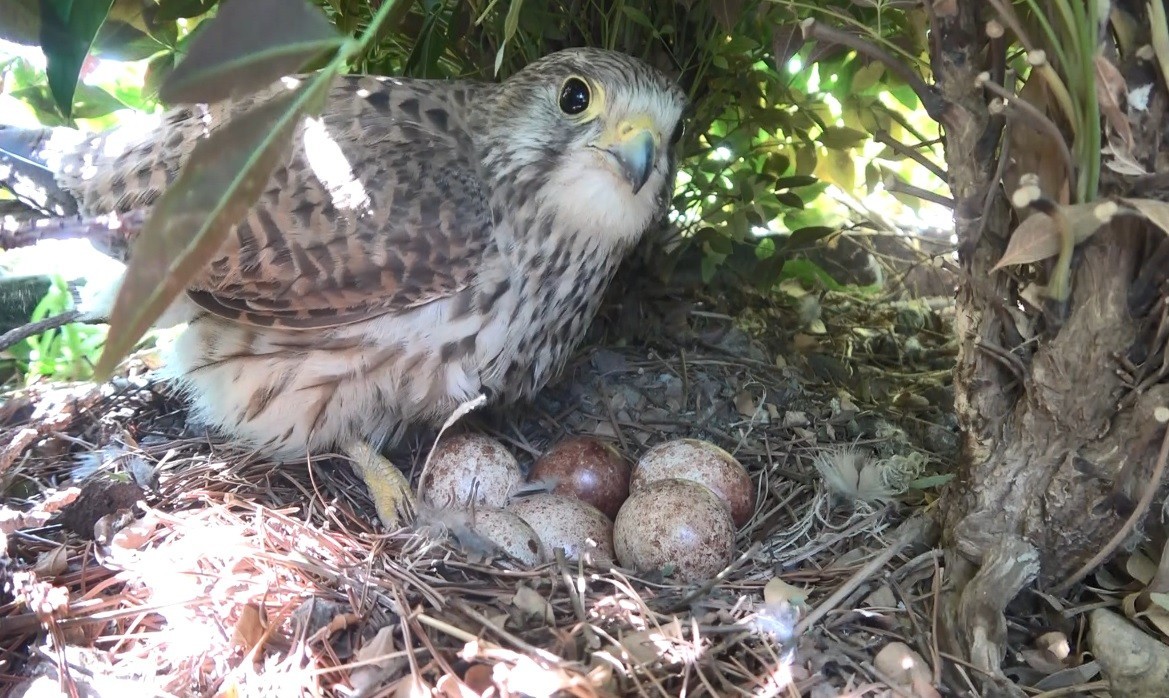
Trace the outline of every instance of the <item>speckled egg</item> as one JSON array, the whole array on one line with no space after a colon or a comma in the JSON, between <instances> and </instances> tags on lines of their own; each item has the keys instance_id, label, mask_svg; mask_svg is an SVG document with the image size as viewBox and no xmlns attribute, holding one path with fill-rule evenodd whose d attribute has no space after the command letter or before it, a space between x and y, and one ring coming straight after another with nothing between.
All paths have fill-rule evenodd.
<instances>
[{"instance_id":1,"label":"speckled egg","mask_svg":"<svg viewBox=\"0 0 1169 698\"><path fill-rule=\"evenodd\" d=\"M563 548L566 559L577 560L586 554L588 560L600 565L608 564L614 559L613 538L613 523L597 508L575 497L545 493L515 499L507 508L522 518L532 527L543 543L548 561L554 559L555 548Z\"/></svg>"},{"instance_id":2,"label":"speckled egg","mask_svg":"<svg viewBox=\"0 0 1169 698\"><path fill-rule=\"evenodd\" d=\"M477 434L458 434L441 439L435 449L419 483L419 496L424 502L437 507L465 507L471 504L499 508L505 506L512 491L523 482L522 472L516 459L500 442L488 436Z\"/></svg>"},{"instance_id":3,"label":"speckled egg","mask_svg":"<svg viewBox=\"0 0 1169 698\"><path fill-rule=\"evenodd\" d=\"M528 480L549 483L552 493L575 497L592 505L613 520L629 493L630 467L617 449L601 440L590 436L570 436L556 443L536 461Z\"/></svg>"},{"instance_id":4,"label":"speckled egg","mask_svg":"<svg viewBox=\"0 0 1169 698\"><path fill-rule=\"evenodd\" d=\"M499 547L503 551L525 566L533 566L543 561L546 556L541 540L533 528L517 514L508 510L495 508L475 508L470 524L470 528Z\"/></svg>"},{"instance_id":5,"label":"speckled egg","mask_svg":"<svg viewBox=\"0 0 1169 698\"><path fill-rule=\"evenodd\" d=\"M673 563L676 579L687 582L706 580L718 573L733 560L735 528L728 509L724 502L706 486L690 480L667 478L645 485L631 495L619 512L614 527L614 542L617 558L622 565L643 572L658 570Z\"/></svg>"},{"instance_id":6,"label":"speckled egg","mask_svg":"<svg viewBox=\"0 0 1169 698\"><path fill-rule=\"evenodd\" d=\"M689 480L705 485L726 503L730 510L735 527L741 527L750 519L754 512L756 501L755 489L747 471L731 454L714 444L696 439L678 439L665 442L653 447L644 453L634 468L631 477L630 492L635 493L650 484L663 479L674 478Z\"/></svg>"}]
</instances>

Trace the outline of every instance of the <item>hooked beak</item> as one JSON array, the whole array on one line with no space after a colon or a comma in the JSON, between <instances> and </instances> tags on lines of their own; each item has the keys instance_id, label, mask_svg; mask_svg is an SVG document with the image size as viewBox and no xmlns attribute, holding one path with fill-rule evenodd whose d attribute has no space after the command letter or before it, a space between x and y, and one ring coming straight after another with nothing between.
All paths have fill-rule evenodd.
<instances>
[{"instance_id":1,"label":"hooked beak","mask_svg":"<svg viewBox=\"0 0 1169 698\"><path fill-rule=\"evenodd\" d=\"M608 128L594 145L614 158L626 180L630 183L633 193L637 194L647 182L656 162L659 137L651 119L646 116L637 116L622 121L614 128Z\"/></svg>"}]
</instances>

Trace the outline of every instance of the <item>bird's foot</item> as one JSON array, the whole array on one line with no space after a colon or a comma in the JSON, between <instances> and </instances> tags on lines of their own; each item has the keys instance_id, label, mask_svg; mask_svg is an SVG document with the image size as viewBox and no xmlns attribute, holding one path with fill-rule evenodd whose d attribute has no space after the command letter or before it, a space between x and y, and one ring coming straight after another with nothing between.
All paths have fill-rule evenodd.
<instances>
[{"instance_id":1,"label":"bird's foot","mask_svg":"<svg viewBox=\"0 0 1169 698\"><path fill-rule=\"evenodd\" d=\"M358 472L365 483L373 500L380 519L389 530L396 530L413 518L415 510L415 498L408 479L396 466L365 441L354 441L345 447L344 451L353 461Z\"/></svg>"}]
</instances>

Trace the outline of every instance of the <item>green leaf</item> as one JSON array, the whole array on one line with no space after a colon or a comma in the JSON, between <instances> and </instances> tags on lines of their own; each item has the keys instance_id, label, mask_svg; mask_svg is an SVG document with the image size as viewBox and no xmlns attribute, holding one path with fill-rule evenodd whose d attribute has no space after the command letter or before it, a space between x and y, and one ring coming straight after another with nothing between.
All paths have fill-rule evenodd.
<instances>
[{"instance_id":1,"label":"green leaf","mask_svg":"<svg viewBox=\"0 0 1169 698\"><path fill-rule=\"evenodd\" d=\"M231 228L244 216L264 190L277 163L286 156L297 125L305 113L320 108L336 73L335 68L233 119L198 144L177 178L154 204L150 216L134 243L125 277L111 314L109 338L95 372L101 381L107 379L118 361L125 356L222 244Z\"/></svg>"},{"instance_id":2,"label":"green leaf","mask_svg":"<svg viewBox=\"0 0 1169 698\"><path fill-rule=\"evenodd\" d=\"M159 22L173 21L179 19L184 19L203 15L210 11L218 2L218 0L160 0L159 7L155 15L155 20Z\"/></svg>"},{"instance_id":3,"label":"green leaf","mask_svg":"<svg viewBox=\"0 0 1169 698\"><path fill-rule=\"evenodd\" d=\"M321 11L303 0L246 0L226 3L220 7L218 13L191 43L187 55L161 84L159 99L166 103L212 103L266 87L279 78L294 73L309 61L325 52L337 49L346 40L334 28Z\"/></svg>"},{"instance_id":4,"label":"green leaf","mask_svg":"<svg viewBox=\"0 0 1169 698\"><path fill-rule=\"evenodd\" d=\"M836 229L828 226L807 226L793 231L788 237L785 244L785 250L791 250L805 248L811 246L828 235L836 231Z\"/></svg>"},{"instance_id":5,"label":"green leaf","mask_svg":"<svg viewBox=\"0 0 1169 698\"><path fill-rule=\"evenodd\" d=\"M636 24L652 30L656 30L653 24L644 12L627 4L623 4L621 8L626 17Z\"/></svg>"},{"instance_id":6,"label":"green leaf","mask_svg":"<svg viewBox=\"0 0 1169 698\"><path fill-rule=\"evenodd\" d=\"M91 49L93 55L103 58L121 61L136 61L148 58L167 48L167 46L150 35L123 21L110 19L104 23L96 36Z\"/></svg>"},{"instance_id":7,"label":"green leaf","mask_svg":"<svg viewBox=\"0 0 1169 698\"><path fill-rule=\"evenodd\" d=\"M800 209L804 208L805 204L802 198L793 192L787 191L776 193L777 200L785 206L791 208Z\"/></svg>"},{"instance_id":8,"label":"green leaf","mask_svg":"<svg viewBox=\"0 0 1169 698\"><path fill-rule=\"evenodd\" d=\"M102 88L82 83L75 94L73 118L90 119L102 117L114 111L129 108L125 104ZM30 105L41 115L46 109L51 113L54 103L46 85L33 85L12 92L12 96Z\"/></svg>"},{"instance_id":9,"label":"green leaf","mask_svg":"<svg viewBox=\"0 0 1169 698\"><path fill-rule=\"evenodd\" d=\"M41 5L41 26L40 35L41 45L46 57L46 72L51 93L58 109L68 122L73 119L73 101L83 64L88 54L93 41L113 5L113 0L42 0Z\"/></svg>"},{"instance_id":10,"label":"green leaf","mask_svg":"<svg viewBox=\"0 0 1169 698\"><path fill-rule=\"evenodd\" d=\"M518 27L520 13L524 0L511 0L504 22L504 34L495 58L494 69L494 74L498 76L502 63L506 47L514 37Z\"/></svg>"},{"instance_id":11,"label":"green leaf","mask_svg":"<svg viewBox=\"0 0 1169 698\"><path fill-rule=\"evenodd\" d=\"M776 180L774 187L777 191L788 189L793 189L812 185L818 183L819 179L810 175L791 175L793 176L782 177Z\"/></svg>"},{"instance_id":12,"label":"green leaf","mask_svg":"<svg viewBox=\"0 0 1169 698\"><path fill-rule=\"evenodd\" d=\"M844 150L860 146L869 139L869 135L862 131L840 126L830 126L825 128L823 133L816 139L827 147L836 150Z\"/></svg>"},{"instance_id":13,"label":"green leaf","mask_svg":"<svg viewBox=\"0 0 1169 698\"><path fill-rule=\"evenodd\" d=\"M156 97L161 84L170 74L175 66L176 56L174 52L167 52L154 56L148 63L143 82L142 91L145 95Z\"/></svg>"}]
</instances>

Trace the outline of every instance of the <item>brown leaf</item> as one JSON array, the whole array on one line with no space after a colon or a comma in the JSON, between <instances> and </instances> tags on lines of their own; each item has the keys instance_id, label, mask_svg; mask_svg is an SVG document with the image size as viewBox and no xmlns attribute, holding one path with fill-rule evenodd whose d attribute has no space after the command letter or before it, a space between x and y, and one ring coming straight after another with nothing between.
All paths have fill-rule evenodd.
<instances>
[{"instance_id":1,"label":"brown leaf","mask_svg":"<svg viewBox=\"0 0 1169 698\"><path fill-rule=\"evenodd\" d=\"M1060 248L1059 234L1052 218L1043 213L1036 212L1021 222L1014 231L1003 255L993 268L992 273L1007 266L1031 263L1056 256ZM1060 207L1068 222L1075 245L1080 244L1089 238L1118 212L1116 204L1110 201L1097 201Z\"/></svg>"},{"instance_id":2,"label":"brown leaf","mask_svg":"<svg viewBox=\"0 0 1169 698\"><path fill-rule=\"evenodd\" d=\"M1123 198L1122 203L1132 206L1136 211L1167 234L1169 234L1169 203L1150 199Z\"/></svg>"},{"instance_id":3,"label":"brown leaf","mask_svg":"<svg viewBox=\"0 0 1169 698\"><path fill-rule=\"evenodd\" d=\"M388 625L381 628L375 636L357 651L355 659L364 665L354 669L350 676L351 687L360 693L364 693L375 686L382 685L395 678L402 673L408 662L404 656L397 656L395 649L395 626Z\"/></svg>"},{"instance_id":4,"label":"brown leaf","mask_svg":"<svg viewBox=\"0 0 1169 698\"><path fill-rule=\"evenodd\" d=\"M114 367L217 251L234 223L241 219L259 197L276 165L288 150L296 125L310 106L318 104L330 86L333 74L324 74L230 121L198 144L176 180L155 203L148 221L135 240L123 281L112 311L107 342L94 373L99 381L107 379Z\"/></svg>"},{"instance_id":5,"label":"brown leaf","mask_svg":"<svg viewBox=\"0 0 1169 698\"><path fill-rule=\"evenodd\" d=\"M733 31L739 20L742 15L743 7L743 0L710 0L710 7L723 30L729 33Z\"/></svg>"},{"instance_id":6,"label":"brown leaf","mask_svg":"<svg viewBox=\"0 0 1169 698\"><path fill-rule=\"evenodd\" d=\"M36 562L33 567L33 571L39 578L46 579L54 578L65 571L68 566L68 553L65 545L61 545L39 555Z\"/></svg>"},{"instance_id":7,"label":"brown leaf","mask_svg":"<svg viewBox=\"0 0 1169 698\"><path fill-rule=\"evenodd\" d=\"M772 53L775 63L775 70L782 73L786 68L788 61L799 52L805 42L802 30L798 23L792 22L775 28L772 34Z\"/></svg>"},{"instance_id":8,"label":"brown leaf","mask_svg":"<svg viewBox=\"0 0 1169 698\"><path fill-rule=\"evenodd\" d=\"M483 664L474 664L467 669L464 677L464 681L470 689L474 691L478 695L484 695L488 690L494 686L493 677L493 670L491 665Z\"/></svg>"},{"instance_id":9,"label":"brown leaf","mask_svg":"<svg viewBox=\"0 0 1169 698\"><path fill-rule=\"evenodd\" d=\"M241 610L240 616L233 629L233 642L247 652L251 652L262 640L265 634L265 630L262 611L256 603L252 602L245 605Z\"/></svg>"},{"instance_id":10,"label":"brown leaf","mask_svg":"<svg viewBox=\"0 0 1169 698\"><path fill-rule=\"evenodd\" d=\"M1009 128L1010 150L1013 162L1007 169L1004 179L1005 191L1014 192L1022 176L1033 173L1038 177L1040 189L1059 203L1068 203L1070 194L1069 174L1058 144L1048 133L1038 131L1026 125L1026 121L1018 120L1018 127ZM1042 113L1049 114L1059 111L1058 103L1037 70L1033 72L1019 92L1019 98L1026 101Z\"/></svg>"},{"instance_id":11,"label":"brown leaf","mask_svg":"<svg viewBox=\"0 0 1169 698\"><path fill-rule=\"evenodd\" d=\"M340 46L344 39L319 9L302 0L249 0L221 4L217 15L192 39L186 56L164 80L159 90L159 98L166 103L211 103L258 90L284 76L297 72L312 58Z\"/></svg>"},{"instance_id":12,"label":"brown leaf","mask_svg":"<svg viewBox=\"0 0 1169 698\"><path fill-rule=\"evenodd\" d=\"M930 668L921 655L902 642L891 642L879 651L873 662L875 668L901 686L910 688L913 696L921 698L931 698L940 694L931 685L932 678Z\"/></svg>"},{"instance_id":13,"label":"brown leaf","mask_svg":"<svg viewBox=\"0 0 1169 698\"><path fill-rule=\"evenodd\" d=\"M763 590L763 597L766 604L770 605L782 603L789 603L795 605L803 605L809 592L791 585L780 578L776 577L769 580Z\"/></svg>"},{"instance_id":14,"label":"brown leaf","mask_svg":"<svg viewBox=\"0 0 1169 698\"><path fill-rule=\"evenodd\" d=\"M739 414L745 417L754 417L758 408L758 404L755 398L749 390L742 390L734 397L734 404Z\"/></svg>"},{"instance_id":15,"label":"brown leaf","mask_svg":"<svg viewBox=\"0 0 1169 698\"><path fill-rule=\"evenodd\" d=\"M1122 75L1116 66L1103 54L1097 53L1094 60L1097 78L1096 85L1097 99L1101 109L1108 122L1123 139L1130 152L1134 146L1134 138L1128 118L1121 106L1121 101L1127 90L1127 85Z\"/></svg>"},{"instance_id":16,"label":"brown leaf","mask_svg":"<svg viewBox=\"0 0 1169 698\"><path fill-rule=\"evenodd\" d=\"M554 620L554 612L548 600L531 588L522 584L518 587L513 599L513 604L521 613L525 619L531 619L544 624L551 624Z\"/></svg>"}]
</instances>

